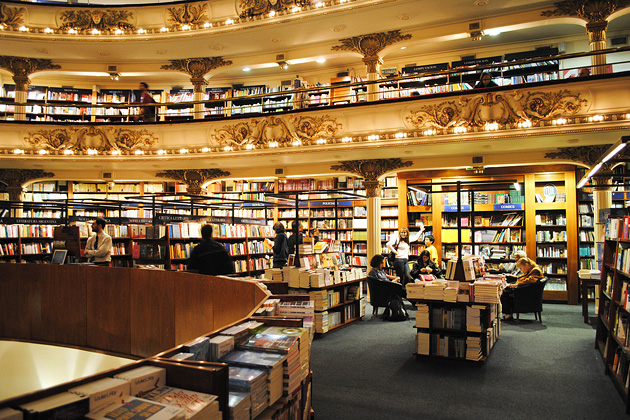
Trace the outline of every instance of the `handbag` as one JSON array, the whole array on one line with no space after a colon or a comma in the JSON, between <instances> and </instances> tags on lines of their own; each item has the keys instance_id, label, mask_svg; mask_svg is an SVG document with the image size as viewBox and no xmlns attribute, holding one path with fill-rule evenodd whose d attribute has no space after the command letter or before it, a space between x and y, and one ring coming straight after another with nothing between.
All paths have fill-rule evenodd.
<instances>
[{"instance_id":1,"label":"handbag","mask_svg":"<svg viewBox=\"0 0 630 420\"><path fill-rule=\"evenodd\" d=\"M396 258L396 253L393 251L392 251L388 254L387 259L390 267L392 267L394 266L394 262ZM399 242L397 241L395 248L397 251L399 243Z\"/></svg>"}]
</instances>

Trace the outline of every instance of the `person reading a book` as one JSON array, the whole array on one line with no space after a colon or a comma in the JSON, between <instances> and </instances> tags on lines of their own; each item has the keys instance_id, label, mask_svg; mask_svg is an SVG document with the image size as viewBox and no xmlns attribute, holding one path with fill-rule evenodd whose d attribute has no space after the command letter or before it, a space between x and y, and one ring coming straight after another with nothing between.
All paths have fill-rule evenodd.
<instances>
[{"instance_id":1,"label":"person reading a book","mask_svg":"<svg viewBox=\"0 0 630 420\"><path fill-rule=\"evenodd\" d=\"M417 241L421 234L422 230L410 236L409 230L405 227L404 227L399 230L398 235L393 235L387 243L387 247L394 258L393 267L395 270L397 275L401 280L403 285L404 285L411 280L408 259L410 247L410 243Z\"/></svg>"},{"instance_id":2,"label":"person reading a book","mask_svg":"<svg viewBox=\"0 0 630 420\"><path fill-rule=\"evenodd\" d=\"M430 252L426 249L421 252L418 260L414 262L413 267L410 274L411 274L412 279L419 279L421 275L432 275L437 278L441 278L442 274L440 269L435 262L431 260Z\"/></svg>"},{"instance_id":3,"label":"person reading a book","mask_svg":"<svg viewBox=\"0 0 630 420\"><path fill-rule=\"evenodd\" d=\"M98 217L92 222L91 229L95 234L88 238L84 254L88 261L98 265L109 266L111 261L112 238L104 230L107 223L105 219Z\"/></svg>"},{"instance_id":4,"label":"person reading a book","mask_svg":"<svg viewBox=\"0 0 630 420\"><path fill-rule=\"evenodd\" d=\"M437 264L438 260L438 253L436 247L433 245L435 241L435 239L433 235L426 235L424 239L425 246L425 250L427 250L430 254L430 260L436 264Z\"/></svg>"},{"instance_id":5,"label":"person reading a book","mask_svg":"<svg viewBox=\"0 0 630 420\"><path fill-rule=\"evenodd\" d=\"M505 314L505 319L510 319L512 318L514 303L514 289L522 285L535 283L543 278L544 276L542 269L532 260L526 257L519 259L516 263L516 267L522 271L522 274L517 278L517 282L513 284L510 284L505 288L501 297L501 301L503 309L503 313Z\"/></svg>"},{"instance_id":6,"label":"person reading a book","mask_svg":"<svg viewBox=\"0 0 630 420\"><path fill-rule=\"evenodd\" d=\"M187 263L188 270L197 270L200 274L211 275L226 275L235 273L235 268L233 259L222 244L212 239L213 230L211 225L205 225L201 228L202 242L194 248Z\"/></svg>"},{"instance_id":7,"label":"person reading a book","mask_svg":"<svg viewBox=\"0 0 630 420\"><path fill-rule=\"evenodd\" d=\"M521 270L517 265L516 262L523 258L527 258L526 252L523 250L518 250L514 252L513 257L516 263L510 264L505 264L501 263L499 266L499 273L505 273L508 283L515 283L520 275L524 273Z\"/></svg>"},{"instance_id":8,"label":"person reading a book","mask_svg":"<svg viewBox=\"0 0 630 420\"><path fill-rule=\"evenodd\" d=\"M372 268L368 274L368 276L381 280L386 281L390 281L400 283L400 278L396 276L392 276L385 273L384 269L385 265L385 257L380 254L375 254L370 261L370 265Z\"/></svg>"},{"instance_id":9,"label":"person reading a book","mask_svg":"<svg viewBox=\"0 0 630 420\"><path fill-rule=\"evenodd\" d=\"M275 240L273 241L266 239L265 240L269 246L271 246L273 250L273 268L282 268L287 264L289 253L288 240L285 231L284 225L280 222L276 222L273 226L273 229L276 234Z\"/></svg>"}]
</instances>

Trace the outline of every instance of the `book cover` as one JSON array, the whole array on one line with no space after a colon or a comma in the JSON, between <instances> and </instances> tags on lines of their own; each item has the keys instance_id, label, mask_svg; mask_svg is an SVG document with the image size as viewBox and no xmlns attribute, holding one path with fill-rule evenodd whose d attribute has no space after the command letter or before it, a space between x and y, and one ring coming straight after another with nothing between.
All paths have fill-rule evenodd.
<instances>
[{"instance_id":1,"label":"book cover","mask_svg":"<svg viewBox=\"0 0 630 420\"><path fill-rule=\"evenodd\" d=\"M115 375L115 378L126 380L130 383L130 395L135 396L140 396L158 387L165 385L166 374L165 369L152 366L145 366L138 368Z\"/></svg>"},{"instance_id":2,"label":"book cover","mask_svg":"<svg viewBox=\"0 0 630 420\"><path fill-rule=\"evenodd\" d=\"M172 387L167 386L163 386L152 391L143 397L145 399L181 408L186 411L185 418L188 420L202 417L206 418L211 412L218 413L218 397L215 395Z\"/></svg>"},{"instance_id":3,"label":"book cover","mask_svg":"<svg viewBox=\"0 0 630 420\"><path fill-rule=\"evenodd\" d=\"M130 382L121 379L111 378L104 378L104 379L93 382L69 389L69 392L87 396L90 401L89 408L90 412L95 410L102 406L118 401L122 401L124 397L130 395Z\"/></svg>"},{"instance_id":4,"label":"book cover","mask_svg":"<svg viewBox=\"0 0 630 420\"><path fill-rule=\"evenodd\" d=\"M178 420L183 420L185 415L185 410L181 408L160 403L140 398L132 397L125 397L124 402L113 403L102 407L95 411L88 413L85 417L92 420L169 420L173 419Z\"/></svg>"}]
</instances>

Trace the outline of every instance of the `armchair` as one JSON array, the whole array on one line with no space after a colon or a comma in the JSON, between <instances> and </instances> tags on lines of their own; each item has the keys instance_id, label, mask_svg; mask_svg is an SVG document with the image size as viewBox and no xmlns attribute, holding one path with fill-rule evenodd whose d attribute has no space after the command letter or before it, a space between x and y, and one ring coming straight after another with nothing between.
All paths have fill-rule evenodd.
<instances>
[{"instance_id":1,"label":"armchair","mask_svg":"<svg viewBox=\"0 0 630 420\"><path fill-rule=\"evenodd\" d=\"M514 291L514 303L513 312L516 316L516 323L518 323L520 319L520 313L529 313L533 312L535 315L535 319L539 320L542 324L542 306L543 292L548 278L543 278L535 283L523 285L515 288Z\"/></svg>"},{"instance_id":2,"label":"armchair","mask_svg":"<svg viewBox=\"0 0 630 420\"><path fill-rule=\"evenodd\" d=\"M378 307L386 307L390 298L393 294L397 294L402 297L405 297L404 289L400 283L393 283L395 282L381 280L373 277L368 276L367 279L368 288L370 296L370 302L373 307L373 315L378 315Z\"/></svg>"}]
</instances>

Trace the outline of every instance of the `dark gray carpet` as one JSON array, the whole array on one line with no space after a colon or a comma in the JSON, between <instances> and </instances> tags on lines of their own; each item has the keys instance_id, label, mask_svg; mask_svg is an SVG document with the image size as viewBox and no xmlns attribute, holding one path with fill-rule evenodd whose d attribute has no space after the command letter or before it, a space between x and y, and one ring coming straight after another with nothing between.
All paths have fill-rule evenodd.
<instances>
[{"instance_id":1,"label":"dark gray carpet","mask_svg":"<svg viewBox=\"0 0 630 420\"><path fill-rule=\"evenodd\" d=\"M314 340L312 348L313 390L312 403L316 420L342 419L346 420L393 419L508 419L512 420L553 419L628 419L623 402L609 377L604 374L604 365L598 351L594 349L595 331L593 326L583 323L580 306L544 304L543 324L533 321L533 314L524 314L520 325L504 322L501 336L487 360L480 364L455 360L417 359L413 356L415 312L411 311L412 322L393 323L371 318L372 309L369 305L364 320Z\"/></svg>"}]
</instances>

